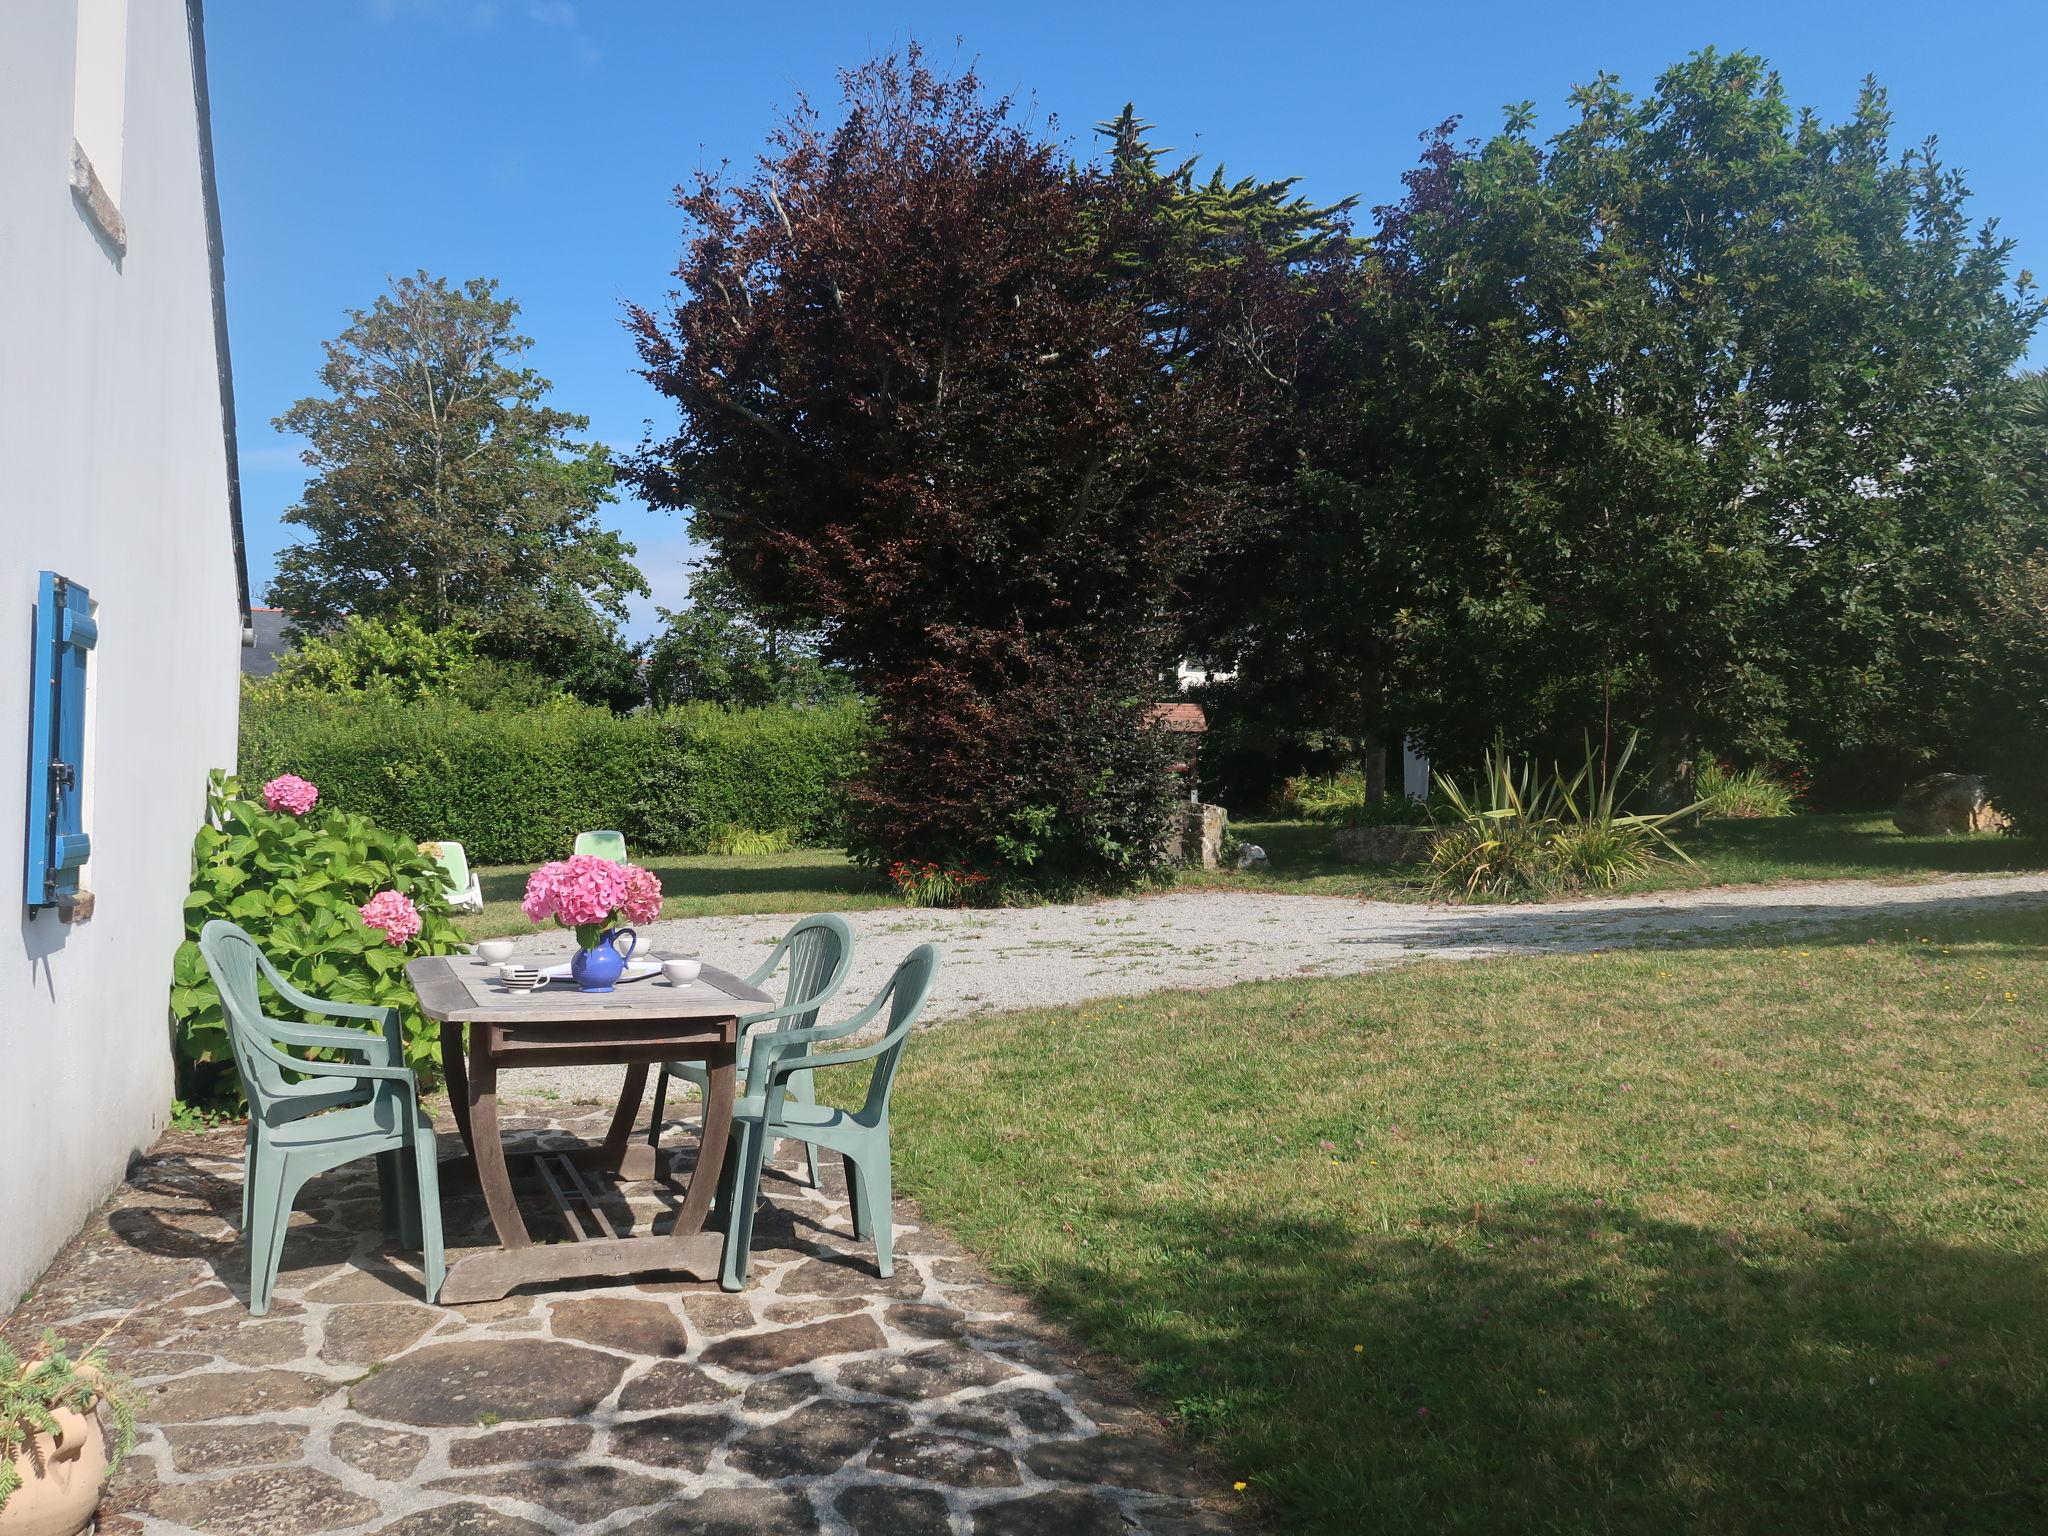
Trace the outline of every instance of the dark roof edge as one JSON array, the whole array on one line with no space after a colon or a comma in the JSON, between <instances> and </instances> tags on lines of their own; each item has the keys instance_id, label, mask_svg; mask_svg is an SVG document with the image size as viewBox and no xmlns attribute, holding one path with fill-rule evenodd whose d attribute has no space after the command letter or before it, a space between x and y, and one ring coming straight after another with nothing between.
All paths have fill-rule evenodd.
<instances>
[{"instance_id":1,"label":"dark roof edge","mask_svg":"<svg viewBox=\"0 0 2048 1536\"><path fill-rule=\"evenodd\" d=\"M204 33L203 0L186 0L200 167L205 212L217 370L220 397L230 519L239 606L245 632L250 624L251 605L240 481L236 413L225 296L224 248L212 135Z\"/></svg>"}]
</instances>

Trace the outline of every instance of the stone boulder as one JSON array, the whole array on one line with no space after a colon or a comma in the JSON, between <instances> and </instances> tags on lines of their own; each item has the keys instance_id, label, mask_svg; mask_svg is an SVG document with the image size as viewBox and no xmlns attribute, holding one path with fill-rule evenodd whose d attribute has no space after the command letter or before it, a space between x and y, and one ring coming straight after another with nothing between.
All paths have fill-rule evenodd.
<instances>
[{"instance_id":1,"label":"stone boulder","mask_svg":"<svg viewBox=\"0 0 2048 1536\"><path fill-rule=\"evenodd\" d=\"M1174 807L1162 832L1161 854L1165 861L1212 870L1220 866L1228 812L1223 807L1184 801Z\"/></svg>"},{"instance_id":2,"label":"stone boulder","mask_svg":"<svg viewBox=\"0 0 2048 1536\"><path fill-rule=\"evenodd\" d=\"M1894 826L1903 833L1916 836L2001 831L2008 825L2008 819L1991 804L1982 775L1945 773L1929 776L1909 786L1903 793L1893 817Z\"/></svg>"},{"instance_id":3,"label":"stone boulder","mask_svg":"<svg viewBox=\"0 0 2048 1536\"><path fill-rule=\"evenodd\" d=\"M1427 857L1436 832L1428 826L1383 825L1340 828L1335 835L1332 847L1339 860L1346 863L1390 865L1417 862Z\"/></svg>"}]
</instances>

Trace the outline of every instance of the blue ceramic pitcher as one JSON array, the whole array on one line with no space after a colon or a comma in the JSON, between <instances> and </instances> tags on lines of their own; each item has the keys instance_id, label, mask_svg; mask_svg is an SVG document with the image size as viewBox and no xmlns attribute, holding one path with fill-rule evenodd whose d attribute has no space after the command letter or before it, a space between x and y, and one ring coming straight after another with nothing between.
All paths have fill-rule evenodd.
<instances>
[{"instance_id":1,"label":"blue ceramic pitcher","mask_svg":"<svg viewBox=\"0 0 2048 1536\"><path fill-rule=\"evenodd\" d=\"M637 945L637 933L630 928L605 931L593 948L578 950L571 959L571 977L579 991L594 993L609 993L613 990ZM622 939L626 942L622 952L618 943Z\"/></svg>"}]
</instances>

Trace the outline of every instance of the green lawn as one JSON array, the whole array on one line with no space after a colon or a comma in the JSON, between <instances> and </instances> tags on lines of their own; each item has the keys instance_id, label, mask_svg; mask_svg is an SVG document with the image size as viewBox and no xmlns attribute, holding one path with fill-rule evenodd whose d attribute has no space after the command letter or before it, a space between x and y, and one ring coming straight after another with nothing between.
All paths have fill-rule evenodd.
<instances>
[{"instance_id":1,"label":"green lawn","mask_svg":"<svg viewBox=\"0 0 2048 1536\"><path fill-rule=\"evenodd\" d=\"M898 904L893 894L871 873L854 865L838 850L808 849L761 855L667 857L642 860L661 880L665 896L663 918L736 914L846 911ZM479 870L486 905L481 913L458 919L458 925L471 940L533 931L519 905L530 870L529 866L492 866Z\"/></svg>"},{"instance_id":2,"label":"green lawn","mask_svg":"<svg viewBox=\"0 0 2048 1536\"><path fill-rule=\"evenodd\" d=\"M1637 892L1711 885L1847 878L1907 881L1939 875L2048 869L2048 838L2016 838L1993 834L1952 837L1908 837L1897 832L1885 815L1817 814L1784 818L1710 821L1680 835L1679 841L1698 867L1670 863L1621 889ZM1424 899L1427 879L1418 867L1372 868L1342 864L1330 851L1332 828L1303 821L1249 821L1232 823L1239 840L1264 846L1273 866L1264 872L1182 872L1182 886L1290 891L1399 900Z\"/></svg>"},{"instance_id":3,"label":"green lawn","mask_svg":"<svg viewBox=\"0 0 2048 1536\"><path fill-rule=\"evenodd\" d=\"M1996 836L1910 838L1900 835L1883 816L1808 815L1788 819L1708 822L1682 839L1699 866L1668 865L1623 889L1636 892L1704 885L1857 877L1904 881L1944 874L2048 869L2048 839ZM809 849L769 855L669 857L646 861L664 883L664 918L733 914L845 911L893 905L896 899L879 880L835 850ZM1425 900L1427 883L1418 868L1371 869L1341 864L1329 852L1332 828L1301 821L1255 821L1233 824L1239 838L1266 848L1272 868L1257 873L1182 871L1175 882L1186 889L1267 890L1399 900ZM518 905L529 867L495 866L481 869L486 909L458 924L470 939L531 931Z\"/></svg>"},{"instance_id":4,"label":"green lawn","mask_svg":"<svg viewBox=\"0 0 2048 1536\"><path fill-rule=\"evenodd\" d=\"M1219 1488L1291 1532L2037 1531L2048 1527L2048 1205L2041 1192L2048 1135L2048 912L1936 924L1851 928L1789 948L1751 944L1431 965L1376 976L1267 984L957 1022L915 1039L897 1101L898 1187L1097 1348L1125 1360L1215 1460ZM1818 840L1798 872L1870 872L1827 862Z\"/></svg>"}]
</instances>

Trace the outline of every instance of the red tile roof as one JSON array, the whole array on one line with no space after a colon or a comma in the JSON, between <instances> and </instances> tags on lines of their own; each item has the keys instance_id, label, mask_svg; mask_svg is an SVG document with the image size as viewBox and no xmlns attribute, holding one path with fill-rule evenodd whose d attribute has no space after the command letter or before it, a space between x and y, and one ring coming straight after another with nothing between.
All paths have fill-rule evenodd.
<instances>
[{"instance_id":1,"label":"red tile roof","mask_svg":"<svg viewBox=\"0 0 2048 1536\"><path fill-rule=\"evenodd\" d=\"M1194 734L1206 732L1206 717L1201 705L1183 702L1167 702L1151 705L1146 714L1147 723L1156 725L1169 732Z\"/></svg>"}]
</instances>

